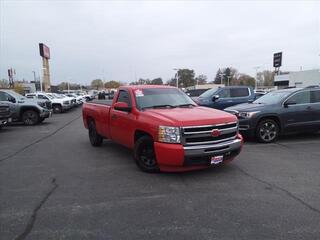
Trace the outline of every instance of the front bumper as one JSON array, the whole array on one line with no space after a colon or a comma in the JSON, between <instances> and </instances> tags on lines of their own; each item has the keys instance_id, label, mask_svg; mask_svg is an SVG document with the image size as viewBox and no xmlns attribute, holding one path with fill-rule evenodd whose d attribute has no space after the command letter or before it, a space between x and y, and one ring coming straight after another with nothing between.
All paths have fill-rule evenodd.
<instances>
[{"instance_id":1,"label":"front bumper","mask_svg":"<svg viewBox=\"0 0 320 240\"><path fill-rule=\"evenodd\" d=\"M43 110L40 114L40 117L43 118L47 118L52 116L52 110L48 110L47 109Z\"/></svg>"},{"instance_id":2,"label":"front bumper","mask_svg":"<svg viewBox=\"0 0 320 240\"><path fill-rule=\"evenodd\" d=\"M0 126L3 126L7 124L8 123L12 122L12 118L1 118L0 121Z\"/></svg>"},{"instance_id":3,"label":"front bumper","mask_svg":"<svg viewBox=\"0 0 320 240\"><path fill-rule=\"evenodd\" d=\"M155 142L154 146L157 160L159 167L161 171L185 171L199 169L209 167L211 161L211 157L223 155L225 163L232 161L240 152L243 144L243 140L242 135L238 134L237 138L229 141L217 144L213 144L193 146L184 146L180 144L171 144Z\"/></svg>"}]
</instances>

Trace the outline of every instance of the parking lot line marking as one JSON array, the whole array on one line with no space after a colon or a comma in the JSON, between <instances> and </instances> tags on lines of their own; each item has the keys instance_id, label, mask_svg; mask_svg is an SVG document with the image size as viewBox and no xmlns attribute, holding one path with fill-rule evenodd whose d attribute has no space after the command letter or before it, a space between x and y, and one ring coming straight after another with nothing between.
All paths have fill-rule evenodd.
<instances>
[{"instance_id":1,"label":"parking lot line marking","mask_svg":"<svg viewBox=\"0 0 320 240\"><path fill-rule=\"evenodd\" d=\"M11 158L27 149L32 146L54 135L58 132L63 129L69 125L73 122L82 117L81 115L77 117L68 122L64 125L48 135L45 136L27 145L13 153L1 159L0 158L0 163Z\"/></svg>"}]
</instances>

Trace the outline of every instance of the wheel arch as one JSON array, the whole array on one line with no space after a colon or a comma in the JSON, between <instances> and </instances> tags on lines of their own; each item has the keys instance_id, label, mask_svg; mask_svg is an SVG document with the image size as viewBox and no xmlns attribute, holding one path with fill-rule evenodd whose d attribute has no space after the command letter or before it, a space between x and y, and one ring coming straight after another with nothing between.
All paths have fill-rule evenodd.
<instances>
[{"instance_id":1,"label":"wheel arch","mask_svg":"<svg viewBox=\"0 0 320 240\"><path fill-rule=\"evenodd\" d=\"M38 108L31 106L23 106L25 107L21 107L20 110L20 116L19 117L21 118L24 112L30 110L36 111L39 115L40 113L40 112Z\"/></svg>"},{"instance_id":2,"label":"wheel arch","mask_svg":"<svg viewBox=\"0 0 320 240\"><path fill-rule=\"evenodd\" d=\"M275 121L278 125L280 132L281 132L283 127L282 126L281 121L279 117L275 115L267 115L260 117L258 121L257 122L256 127L257 127L259 123L263 120L270 119Z\"/></svg>"},{"instance_id":3,"label":"wheel arch","mask_svg":"<svg viewBox=\"0 0 320 240\"><path fill-rule=\"evenodd\" d=\"M136 141L140 138L144 136L148 136L154 140L153 136L149 133L143 130L137 129L136 131L135 129L134 136L134 143L136 143Z\"/></svg>"}]
</instances>

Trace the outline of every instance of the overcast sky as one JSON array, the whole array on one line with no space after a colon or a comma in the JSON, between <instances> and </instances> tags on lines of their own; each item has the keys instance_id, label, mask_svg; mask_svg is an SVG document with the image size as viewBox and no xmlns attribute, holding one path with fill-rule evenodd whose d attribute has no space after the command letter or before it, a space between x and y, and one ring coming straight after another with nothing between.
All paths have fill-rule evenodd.
<instances>
[{"instance_id":1,"label":"overcast sky","mask_svg":"<svg viewBox=\"0 0 320 240\"><path fill-rule=\"evenodd\" d=\"M11 67L15 68L19 79L33 80L33 69L39 73L42 67L37 43L42 42L49 46L51 51L50 67L52 85L66 80L86 84L96 78L129 82L139 78L151 78L162 77L165 81L174 76L173 68L190 68L195 70L196 74L206 74L211 81L219 67L233 66L242 73L255 74L254 66L259 66L263 69L272 69L272 56L274 52L283 51L283 70L313 69L320 67L320 1L284 1L252 2L232 1L228 2L222 1L175 1L132 1L128 2L90 1L0 1L0 78L7 78L7 69Z\"/></svg>"}]
</instances>

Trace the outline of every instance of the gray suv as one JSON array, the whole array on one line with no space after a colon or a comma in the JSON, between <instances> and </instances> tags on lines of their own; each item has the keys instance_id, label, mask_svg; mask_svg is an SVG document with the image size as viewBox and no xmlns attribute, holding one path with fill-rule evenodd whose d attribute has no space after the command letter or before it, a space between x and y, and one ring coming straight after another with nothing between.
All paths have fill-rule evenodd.
<instances>
[{"instance_id":1,"label":"gray suv","mask_svg":"<svg viewBox=\"0 0 320 240\"><path fill-rule=\"evenodd\" d=\"M51 115L51 111L48 107L45 101L41 101L28 99L21 95L13 91L0 89L0 102L3 103L9 104L10 108L12 112L12 120L22 122L27 125L34 125L42 122Z\"/></svg>"},{"instance_id":2,"label":"gray suv","mask_svg":"<svg viewBox=\"0 0 320 240\"><path fill-rule=\"evenodd\" d=\"M309 88L294 88L274 91L267 94L254 101L253 103L247 103L234 106L225 109L225 111L235 114L239 120L239 129L244 136L255 137L259 141L265 143L273 142L281 134L292 132L316 131L320 130L320 87L311 87Z\"/></svg>"}]
</instances>

